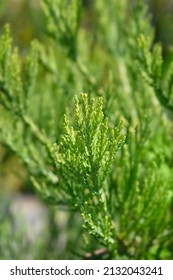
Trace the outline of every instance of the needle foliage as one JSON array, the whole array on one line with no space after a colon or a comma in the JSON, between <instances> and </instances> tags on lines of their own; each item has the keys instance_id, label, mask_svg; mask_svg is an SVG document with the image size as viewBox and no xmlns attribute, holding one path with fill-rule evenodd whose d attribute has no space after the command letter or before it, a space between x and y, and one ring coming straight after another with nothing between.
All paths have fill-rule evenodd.
<instances>
[{"instance_id":1,"label":"needle foliage","mask_svg":"<svg viewBox=\"0 0 173 280\"><path fill-rule=\"evenodd\" d=\"M70 222L69 227L74 233L79 232L79 246L73 245L74 256L107 259L173 259L173 221L172 217L173 181L173 142L172 138L173 90L173 73L172 60L165 62L162 53L162 47L154 43L154 31L150 23L150 17L147 8L141 0L130 6L127 0L118 1L110 0L109 4L103 0L93 1L91 10L85 10L81 0L64 1L54 0L42 0L42 7L45 18L45 36L42 41L32 41L26 55L21 55L19 51L13 44L9 25L5 26L0 39L0 143L19 158L25 167L32 184L38 195L51 205L60 206L72 213L80 214L80 223ZM103 254L96 254L99 249Z\"/></svg>"}]
</instances>

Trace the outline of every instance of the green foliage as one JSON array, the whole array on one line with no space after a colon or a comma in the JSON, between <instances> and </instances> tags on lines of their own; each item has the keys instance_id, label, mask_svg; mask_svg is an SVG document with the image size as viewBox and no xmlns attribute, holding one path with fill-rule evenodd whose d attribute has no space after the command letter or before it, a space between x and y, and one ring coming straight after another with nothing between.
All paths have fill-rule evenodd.
<instances>
[{"instance_id":1,"label":"green foliage","mask_svg":"<svg viewBox=\"0 0 173 280\"><path fill-rule=\"evenodd\" d=\"M117 163L118 167L113 176L112 182L116 187L114 196L112 199L112 207L115 207L114 214L118 224L120 239L122 239L124 254L139 259L146 259L154 257L159 258L160 242L167 238L167 235L172 235L172 225L171 218L167 212L171 204L172 196L172 175L170 170L164 170L165 166L165 158L159 155L160 159L157 158L150 150L151 132L148 131L148 124L146 122L145 126L128 132L126 144L123 146L121 155Z\"/></svg>"},{"instance_id":2,"label":"green foliage","mask_svg":"<svg viewBox=\"0 0 173 280\"><path fill-rule=\"evenodd\" d=\"M96 103L94 99L88 100L87 94L81 94L81 100L75 99L75 121L74 128L70 126L67 116L65 116L64 125L64 133L60 144L59 151L55 150L55 162L59 171L59 164L62 174L62 175L67 187L66 191L70 196L71 203L80 211L84 221L84 225L89 231L92 234L101 240L100 242L109 247L109 244L115 243L112 236L111 230L113 226L107 210L107 195L109 198L108 186L105 182L106 178L110 172L117 152L123 144L124 137L121 131L122 128L120 123L110 131L110 136L108 139L108 120L104 116L102 109L102 98L100 97Z\"/></svg>"},{"instance_id":3,"label":"green foliage","mask_svg":"<svg viewBox=\"0 0 173 280\"><path fill-rule=\"evenodd\" d=\"M141 35L138 40L139 48L139 60L140 66L139 66L143 77L147 80L148 84L152 87L157 97L161 104L173 112L173 71L172 62L170 62L167 68L168 69L164 69L164 66L161 52L163 51L159 45L155 45L150 52L151 46L150 38L146 39L145 38L145 37Z\"/></svg>"},{"instance_id":4,"label":"green foliage","mask_svg":"<svg viewBox=\"0 0 173 280\"><path fill-rule=\"evenodd\" d=\"M9 26L6 26L0 40L0 143L19 158L25 167L36 191L47 203L60 207L81 217L76 223L74 218L69 224L68 241L73 236L71 246L76 247L75 240L79 240L78 244L84 243L83 247L78 246L75 253L81 258L96 257L95 253L99 248L103 253L97 258L106 259L157 259L172 258L173 237L172 211L173 186L172 169L173 150L172 139L172 117L165 108L172 110L172 61L165 63L162 54L162 47L154 44L154 34L147 8L141 0L129 6L128 1L108 1L96 0L92 5L92 10L89 15L92 19L91 26L88 26L87 12L82 9L81 1L75 0L65 1L53 0L55 1L43 0L42 5L46 23L47 37L41 42L33 41L26 53L21 55L17 48L13 47ZM65 251L60 258L68 257Z\"/></svg>"},{"instance_id":5,"label":"green foliage","mask_svg":"<svg viewBox=\"0 0 173 280\"><path fill-rule=\"evenodd\" d=\"M48 34L56 40L64 49L72 60L76 60L77 52L77 37L79 26L80 20L81 0L63 1L55 0L51 1L49 0L45 0L41 3L43 3L43 7L47 22L47 30Z\"/></svg>"},{"instance_id":6,"label":"green foliage","mask_svg":"<svg viewBox=\"0 0 173 280\"><path fill-rule=\"evenodd\" d=\"M81 106L79 105L79 101L76 97L75 104L75 128L70 127L68 118L65 115L64 128L64 132L62 140L60 144L60 161L62 164L63 174L70 179L76 184L79 184L82 188L85 184L91 193L94 192L98 193L104 183L106 177L110 171L112 164L113 164L116 153L123 143L123 136L121 133L121 125L119 125L110 131L110 140L107 136L108 126L108 120L104 116L102 109L102 97L99 98L96 104L94 98L89 102L86 94L81 94ZM69 171L71 171L71 176L69 176Z\"/></svg>"}]
</instances>

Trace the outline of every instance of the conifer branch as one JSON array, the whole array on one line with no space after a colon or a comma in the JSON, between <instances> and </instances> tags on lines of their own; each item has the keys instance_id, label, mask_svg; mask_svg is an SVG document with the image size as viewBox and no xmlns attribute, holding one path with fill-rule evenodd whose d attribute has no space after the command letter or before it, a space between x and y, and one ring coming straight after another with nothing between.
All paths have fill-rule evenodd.
<instances>
[{"instance_id":1,"label":"conifer branch","mask_svg":"<svg viewBox=\"0 0 173 280\"><path fill-rule=\"evenodd\" d=\"M80 99L75 98L75 106L74 127L70 126L69 120L65 114L64 121L64 131L59 149L55 147L55 162L59 170L60 167L63 177L68 184L68 192L72 195L71 199L75 207L80 211L84 221L84 224L91 234L98 237L106 246L115 248L115 240L113 240L114 230L114 226L107 208L107 201L104 183L111 170L117 152L122 146L124 142L124 136L122 132L122 124L120 123L112 130L108 132L108 120L104 117L103 110L103 102L101 97L96 101L93 99L89 100L87 94L81 94ZM98 208L100 214L96 215ZM69 191L69 186L72 190Z\"/></svg>"},{"instance_id":2,"label":"conifer branch","mask_svg":"<svg viewBox=\"0 0 173 280\"><path fill-rule=\"evenodd\" d=\"M162 54L161 55L162 50L160 46L158 45L154 45L154 47L151 46L152 42L151 42L150 38L145 38L142 34L138 39L139 50L138 53L138 59L139 63L140 71L142 75L150 86L152 87L158 99L163 106L171 111L173 111L173 73L172 64L170 64L165 79L165 74L163 69L164 67L163 63Z\"/></svg>"}]
</instances>

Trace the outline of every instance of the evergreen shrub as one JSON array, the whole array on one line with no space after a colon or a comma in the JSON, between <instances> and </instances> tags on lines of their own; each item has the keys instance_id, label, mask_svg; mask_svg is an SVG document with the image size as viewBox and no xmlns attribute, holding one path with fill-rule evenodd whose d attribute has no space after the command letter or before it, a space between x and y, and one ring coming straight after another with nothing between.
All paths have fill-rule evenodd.
<instances>
[{"instance_id":1,"label":"evergreen shrub","mask_svg":"<svg viewBox=\"0 0 173 280\"><path fill-rule=\"evenodd\" d=\"M162 47L154 42L154 32L148 10L143 0L131 5L128 0L95 0L86 10L80 0L42 0L42 7L45 18L45 35L41 41L33 40L24 55L14 46L9 25L5 26L0 39L0 143L19 158L26 170L37 195L50 205L54 205L62 208L76 217L69 224L68 240L72 230L78 241L78 245L72 243L74 255L61 255L66 258L121 259L173 259L173 221L172 217L173 181L173 135L172 119L173 113L173 63L162 56ZM54 258L48 254L46 258Z\"/></svg>"}]
</instances>

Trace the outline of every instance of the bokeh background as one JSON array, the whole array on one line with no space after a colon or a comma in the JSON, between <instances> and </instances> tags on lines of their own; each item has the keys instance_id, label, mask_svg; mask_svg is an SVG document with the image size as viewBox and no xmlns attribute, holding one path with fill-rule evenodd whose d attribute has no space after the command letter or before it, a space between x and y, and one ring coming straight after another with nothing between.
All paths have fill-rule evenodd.
<instances>
[{"instance_id":1,"label":"bokeh background","mask_svg":"<svg viewBox=\"0 0 173 280\"><path fill-rule=\"evenodd\" d=\"M69 233L69 223L80 223L80 218L74 214L65 213L62 211L49 207L37 198L31 186L26 172L18 159L4 147L0 145L0 225L6 232L6 236L2 235L2 230L0 229L0 259L10 259L43 258L62 259L70 257L70 252L73 254L71 245L79 238L80 232ZM0 0L0 34L5 23L9 23L11 27L11 31L15 45L19 47L21 53L25 53L31 40L35 38L41 40L45 39L44 29L45 29L44 19L40 5L40 0ZM152 23L155 29L155 41L160 42L163 47L163 54L165 58L169 57L169 52L172 48L173 44L173 0L145 0L148 4ZM94 0L83 0L84 11L85 15L83 19L88 28L94 28L90 24L90 15L92 12L92 4ZM67 235L71 237L67 242ZM9 240L13 241L9 246ZM5 252L3 248L9 248ZM23 235L27 241L23 239ZM77 246L81 246L77 242ZM15 244L20 244L20 247ZM134 0L131 3L136 1Z\"/></svg>"}]
</instances>

